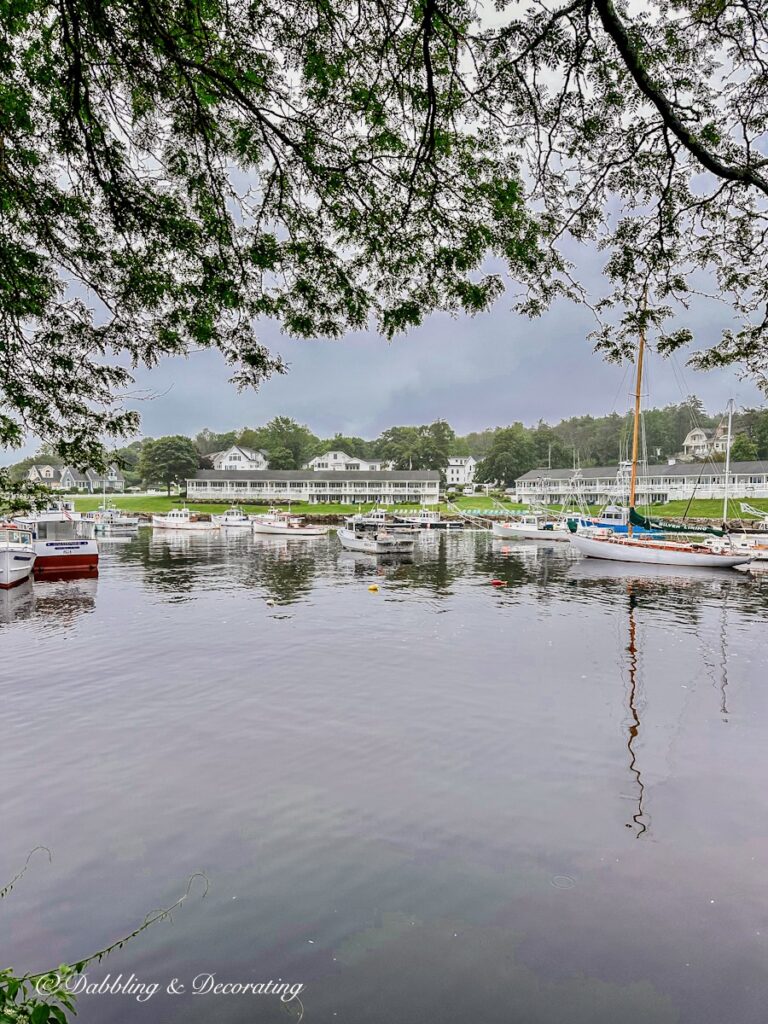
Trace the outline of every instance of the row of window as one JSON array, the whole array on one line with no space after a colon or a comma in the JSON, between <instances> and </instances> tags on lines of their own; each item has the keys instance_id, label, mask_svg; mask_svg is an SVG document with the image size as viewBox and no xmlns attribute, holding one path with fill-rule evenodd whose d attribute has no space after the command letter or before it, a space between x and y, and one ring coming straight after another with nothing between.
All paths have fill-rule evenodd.
<instances>
[{"instance_id":1,"label":"row of window","mask_svg":"<svg viewBox=\"0 0 768 1024\"><path fill-rule=\"evenodd\" d=\"M401 482L389 482L363 481L359 482L337 481L238 481L224 480L198 481L188 481L188 489L220 489L235 488L239 489L302 490L334 489L339 490L349 489L362 490L411 489L438 489L439 485L437 481Z\"/></svg>"},{"instance_id":2,"label":"row of window","mask_svg":"<svg viewBox=\"0 0 768 1024\"><path fill-rule=\"evenodd\" d=\"M723 475L703 476L641 478L639 482L640 486L664 486L673 487L687 484L695 484L699 486L709 486L723 484ZM570 480L564 481L540 480L536 481L522 481L517 485L519 489L539 490L543 485L551 489L568 490L572 489L574 482ZM741 483L758 484L768 484L768 476L764 475L734 475L729 478L731 485L737 485ZM589 482L589 486L609 489L616 486L616 478L604 478ZM581 487L585 486L585 480L578 480L577 482Z\"/></svg>"}]
</instances>

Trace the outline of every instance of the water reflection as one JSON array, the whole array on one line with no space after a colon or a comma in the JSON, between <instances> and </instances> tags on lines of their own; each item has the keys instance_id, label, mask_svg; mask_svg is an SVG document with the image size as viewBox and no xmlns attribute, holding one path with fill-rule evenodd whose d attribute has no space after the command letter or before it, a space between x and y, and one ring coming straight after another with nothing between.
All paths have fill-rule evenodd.
<instances>
[{"instance_id":1,"label":"water reflection","mask_svg":"<svg viewBox=\"0 0 768 1024\"><path fill-rule=\"evenodd\" d=\"M69 574L57 578L52 576L36 581L28 580L21 585L6 591L0 591L0 626L32 619L36 620L40 626L61 629L72 625L79 616L92 612L95 608L98 582L98 571L94 571L76 576Z\"/></svg>"},{"instance_id":2,"label":"water reflection","mask_svg":"<svg viewBox=\"0 0 768 1024\"><path fill-rule=\"evenodd\" d=\"M30 970L96 949L202 866L212 881L206 904L127 945L103 972L182 978L213 969L223 978L252 978L254 969L307 982L307 1019L388 1024L535 1021L539 1024L730 1020L752 1024L768 997L764 971L764 788L768 692L764 686L766 586L736 573L654 571L575 560L566 546L494 543L483 533L424 536L410 560L387 563L341 549L336 538L306 539L141 532L128 544L102 546L101 580L42 583L3 596L0 619L4 655L15 670L0 676L5 728L0 746L0 797L11 865L42 840L54 850L53 868L4 904L0 960ZM182 1017L187 1024L242 1024L244 1002L175 1001L161 993L141 1014L149 1024ZM135 1024L136 1005L102 997L81 1001L82 1024Z\"/></svg>"},{"instance_id":3,"label":"water reflection","mask_svg":"<svg viewBox=\"0 0 768 1024\"><path fill-rule=\"evenodd\" d=\"M29 618L34 610L34 595L32 579L28 579L18 586L7 590L0 590L0 625Z\"/></svg>"},{"instance_id":4,"label":"water reflection","mask_svg":"<svg viewBox=\"0 0 768 1024\"><path fill-rule=\"evenodd\" d=\"M637 677L639 664L636 617L637 601L633 583L629 583L627 587L628 597L629 641L627 646L629 683L628 704L631 717L627 746L630 757L629 767L636 780L638 793L636 813L632 817L633 824L627 827L637 827L636 837L639 838L648 830L643 818L644 813L643 804L645 789L640 771L637 765L637 757L635 746L640 730L640 720L638 708L638 682Z\"/></svg>"},{"instance_id":5,"label":"water reflection","mask_svg":"<svg viewBox=\"0 0 768 1024\"><path fill-rule=\"evenodd\" d=\"M541 606L550 606L567 593L569 600L603 603L614 608L629 581L637 594L648 594L657 609L673 612L676 621L684 620L694 629L699 621L704 600L725 600L732 606L761 617L768 611L768 581L729 570L681 569L658 566L631 566L574 557L568 545L494 541L486 531L449 532L423 531L412 556L386 559L342 550L334 534L319 538L255 537L244 531L219 531L198 534L188 531L154 531L144 528L126 544L104 546L101 558L142 569L146 585L159 591L191 598L210 589L262 588L268 597L285 604L307 599L319 583L342 584L351 578L384 577L402 589L449 601L461 580L485 584L496 578L504 585L489 590L496 605L515 604L519 589L533 589Z\"/></svg>"}]
</instances>

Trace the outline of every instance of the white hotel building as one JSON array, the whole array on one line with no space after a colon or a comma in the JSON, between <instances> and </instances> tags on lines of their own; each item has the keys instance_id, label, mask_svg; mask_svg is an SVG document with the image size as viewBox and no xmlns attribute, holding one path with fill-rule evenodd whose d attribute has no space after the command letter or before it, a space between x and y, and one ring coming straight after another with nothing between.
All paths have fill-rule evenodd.
<instances>
[{"instance_id":1,"label":"white hotel building","mask_svg":"<svg viewBox=\"0 0 768 1024\"><path fill-rule=\"evenodd\" d=\"M610 501L626 500L629 477L628 466L617 467L596 467L577 470L541 468L529 471L514 482L514 499L519 502L555 505L578 497L588 504L600 505ZM638 478L637 495L638 505L695 498L706 499L721 499L725 496L724 464L679 463L641 467ZM728 494L734 498L768 498L768 461L730 463Z\"/></svg>"},{"instance_id":2,"label":"white hotel building","mask_svg":"<svg viewBox=\"0 0 768 1024\"><path fill-rule=\"evenodd\" d=\"M250 470L200 470L194 478L186 479L188 501L220 501L235 504L249 502L265 503L288 500L315 504L324 503L359 504L367 503L388 504L417 503L429 505L438 504L441 473L431 470L406 471L322 470L267 470L262 471Z\"/></svg>"}]
</instances>

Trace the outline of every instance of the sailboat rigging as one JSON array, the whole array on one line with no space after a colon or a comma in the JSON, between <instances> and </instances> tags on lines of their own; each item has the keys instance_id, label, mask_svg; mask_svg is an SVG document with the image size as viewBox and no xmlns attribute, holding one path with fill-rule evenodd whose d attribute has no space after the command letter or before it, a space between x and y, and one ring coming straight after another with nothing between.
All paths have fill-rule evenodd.
<instances>
[{"instance_id":1,"label":"sailboat rigging","mask_svg":"<svg viewBox=\"0 0 768 1024\"><path fill-rule=\"evenodd\" d=\"M634 536L633 527L642 527L646 530L660 530L665 533L719 533L711 528L693 530L679 524L665 524L640 516L635 509L636 501L639 452L642 381L646 342L644 324L641 324L636 365L631 473L629 495L629 518L627 535L618 535L610 531L597 530L576 532L569 536L570 544L584 556L627 562L710 567L731 567L750 561L751 555L737 552L724 539L720 545L712 542L708 544L661 539L654 536Z\"/></svg>"}]
</instances>

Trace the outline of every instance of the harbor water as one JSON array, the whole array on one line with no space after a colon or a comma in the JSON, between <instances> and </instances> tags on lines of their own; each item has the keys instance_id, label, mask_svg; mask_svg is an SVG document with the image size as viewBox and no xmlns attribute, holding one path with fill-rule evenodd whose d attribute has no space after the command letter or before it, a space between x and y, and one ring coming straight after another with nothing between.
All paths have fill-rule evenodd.
<instances>
[{"instance_id":1,"label":"harbor water","mask_svg":"<svg viewBox=\"0 0 768 1024\"><path fill-rule=\"evenodd\" d=\"M569 545L505 544L479 532L422 534L412 560L390 564L341 550L334 536L299 540L222 531L199 535L141 530L135 538L102 543L99 579L39 582L0 595L1 704L2 708L0 888L27 868L0 902L0 964L33 973L82 959L138 928L149 913L190 895L172 912L84 971L95 990L76 997L80 1024L234 1024L302 1019L323 1024L616 1024L764 1024L768 999L768 819L765 794L768 772L768 583L731 571L669 571L574 559ZM301 985L295 1000L238 985Z\"/></svg>"}]
</instances>

